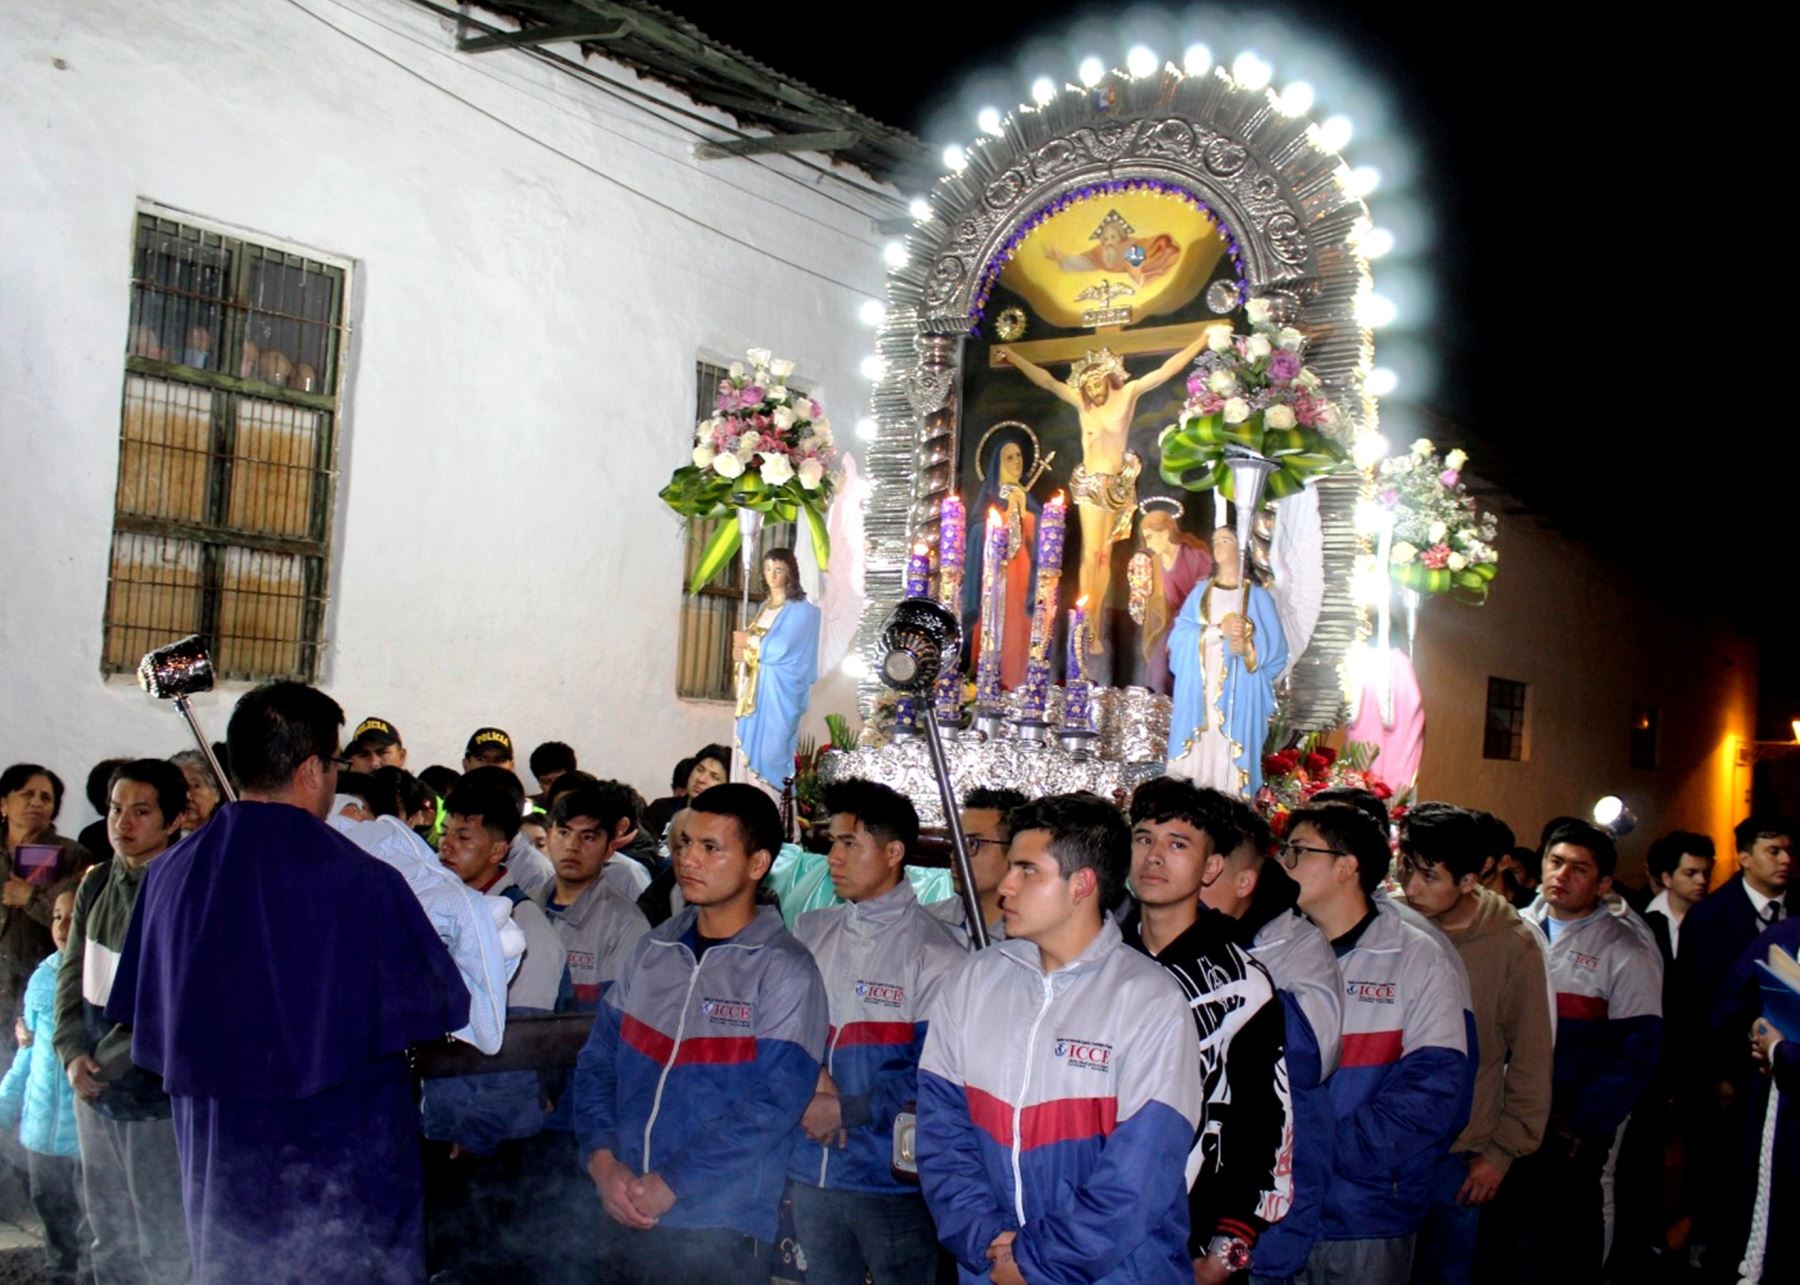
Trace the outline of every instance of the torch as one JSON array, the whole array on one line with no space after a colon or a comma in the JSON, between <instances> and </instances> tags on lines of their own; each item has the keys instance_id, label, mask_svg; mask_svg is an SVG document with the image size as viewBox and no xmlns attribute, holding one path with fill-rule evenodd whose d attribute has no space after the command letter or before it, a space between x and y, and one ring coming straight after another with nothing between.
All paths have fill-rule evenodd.
<instances>
[{"instance_id":1,"label":"torch","mask_svg":"<svg viewBox=\"0 0 1800 1285\"><path fill-rule=\"evenodd\" d=\"M926 598L909 598L898 602L882 628L879 675L884 684L904 696L928 696L947 660L953 665L961 647L961 629L957 616L943 605ZM923 716L925 737L944 811L971 941L977 950L989 944L934 703L924 699L918 703Z\"/></svg>"},{"instance_id":2,"label":"torch","mask_svg":"<svg viewBox=\"0 0 1800 1285\"><path fill-rule=\"evenodd\" d=\"M145 654L140 664L137 677L144 690L159 700L171 700L186 720L226 799L235 802L238 795L216 756L194 713L190 698L194 694L213 690L214 669L203 639L196 634Z\"/></svg>"}]
</instances>

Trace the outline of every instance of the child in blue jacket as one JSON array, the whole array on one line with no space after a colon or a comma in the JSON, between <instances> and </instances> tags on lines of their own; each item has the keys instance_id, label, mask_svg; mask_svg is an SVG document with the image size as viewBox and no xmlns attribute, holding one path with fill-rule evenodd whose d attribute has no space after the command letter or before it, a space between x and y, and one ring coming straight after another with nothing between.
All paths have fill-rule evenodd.
<instances>
[{"instance_id":1,"label":"child in blue jacket","mask_svg":"<svg viewBox=\"0 0 1800 1285\"><path fill-rule=\"evenodd\" d=\"M85 1245L73 1090L53 1050L56 981L70 929L75 893L73 883L54 897L52 925L53 952L35 969L24 994L18 1052L0 1084L0 1127L19 1125L19 1137L27 1153L30 1199L44 1226L48 1280L74 1283Z\"/></svg>"}]
</instances>

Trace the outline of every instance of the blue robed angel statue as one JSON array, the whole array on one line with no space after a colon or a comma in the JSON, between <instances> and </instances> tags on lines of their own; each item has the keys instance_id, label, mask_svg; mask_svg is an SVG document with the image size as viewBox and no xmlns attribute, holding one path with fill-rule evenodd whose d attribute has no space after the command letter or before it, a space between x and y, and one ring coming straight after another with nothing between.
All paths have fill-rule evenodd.
<instances>
[{"instance_id":1,"label":"blue robed angel statue","mask_svg":"<svg viewBox=\"0 0 1800 1285\"><path fill-rule=\"evenodd\" d=\"M806 599L793 550L774 547L764 557L761 568L768 594L756 619L733 639L739 663L736 721L737 759L747 768L749 780L779 795L787 778L794 775L798 733L812 687L817 678L821 611Z\"/></svg>"},{"instance_id":2,"label":"blue robed angel statue","mask_svg":"<svg viewBox=\"0 0 1800 1285\"><path fill-rule=\"evenodd\" d=\"M1237 533L1223 526L1213 533L1214 574L1197 585L1180 610L1169 636L1169 664L1175 680L1168 757L1169 774L1188 777L1198 784L1250 799L1262 787L1262 746L1277 708L1276 684L1287 666L1288 647L1275 601L1270 592L1251 582L1240 559Z\"/></svg>"}]
</instances>

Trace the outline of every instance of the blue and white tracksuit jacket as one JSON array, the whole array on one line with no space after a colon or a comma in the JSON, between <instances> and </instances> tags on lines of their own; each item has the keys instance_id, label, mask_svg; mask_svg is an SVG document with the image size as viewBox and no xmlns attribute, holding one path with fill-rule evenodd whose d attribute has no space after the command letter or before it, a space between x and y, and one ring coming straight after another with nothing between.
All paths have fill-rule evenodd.
<instances>
[{"instance_id":1,"label":"blue and white tracksuit jacket","mask_svg":"<svg viewBox=\"0 0 1800 1285\"><path fill-rule=\"evenodd\" d=\"M754 920L731 940L710 946L696 961L693 934L697 912L691 907L639 940L620 980L606 991L573 1076L575 1126L583 1159L603 1147L639 1175L657 1172L677 1197L660 1227L731 1229L767 1242L774 1241L787 1168L798 1123L815 1090L827 1033L827 1003L818 970L807 950L785 929L778 909L762 906Z\"/></svg>"},{"instance_id":2,"label":"blue and white tracksuit jacket","mask_svg":"<svg viewBox=\"0 0 1800 1285\"><path fill-rule=\"evenodd\" d=\"M1255 1273L1281 1278L1299 1274L1319 1233L1324 1193L1330 1178L1330 1139L1336 1123L1327 1080L1338 1064L1343 1021L1342 977L1329 944L1316 926L1289 908L1274 916L1256 932L1248 952L1270 972L1282 1000L1286 1025L1286 1058L1292 1104L1292 1126L1286 1152L1292 1177L1292 1200L1284 1216L1257 1239L1252 1263Z\"/></svg>"},{"instance_id":3,"label":"blue and white tracksuit jacket","mask_svg":"<svg viewBox=\"0 0 1800 1285\"><path fill-rule=\"evenodd\" d=\"M1551 1120L1583 1138L1603 1139L1605 1147L1643 1095L1658 1064L1662 1045L1662 958L1649 935L1601 906L1583 919L1559 923L1554 937L1548 936L1548 904L1541 897L1521 914L1549 937L1549 976L1555 996L1556 1014Z\"/></svg>"},{"instance_id":4,"label":"blue and white tracksuit jacket","mask_svg":"<svg viewBox=\"0 0 1800 1285\"><path fill-rule=\"evenodd\" d=\"M944 979L969 957L947 928L921 906L910 883L903 879L892 891L860 903L803 912L792 931L812 955L824 980L830 1017L825 1066L837 1087L848 1141L845 1148L819 1146L798 1129L789 1166L790 1178L815 1187L883 1194L916 1194L917 1186L897 1180L892 1172L892 1135L896 1117L917 1100L917 1067L927 1031L926 1016Z\"/></svg>"},{"instance_id":5,"label":"blue and white tracksuit jacket","mask_svg":"<svg viewBox=\"0 0 1800 1285\"><path fill-rule=\"evenodd\" d=\"M1410 922L1395 904L1377 900L1376 913L1354 944L1337 958L1345 1003L1340 1063L1327 1084L1335 1115L1331 1137L1331 1176L1326 1192L1318 1238L1326 1240L1385 1239L1416 1233L1427 1211L1431 1171L1463 1128L1469 1113L1475 1061L1470 1055L1473 1018L1466 973L1453 947L1440 935Z\"/></svg>"},{"instance_id":6,"label":"blue and white tracksuit jacket","mask_svg":"<svg viewBox=\"0 0 1800 1285\"><path fill-rule=\"evenodd\" d=\"M1025 940L1002 942L972 957L945 982L933 1011L920 1065L917 1147L922 1188L941 1241L958 1261L960 1282L975 1285L989 1278L986 1248L1001 1232L1016 1231L1011 1251L1023 1276L1034 1285L1073 1285L1100 1282L1192 1282L1185 1163L1203 1108L1198 1039L1182 990L1161 966L1125 946L1110 918L1084 952L1066 967L1046 975L1035 943Z\"/></svg>"}]
</instances>

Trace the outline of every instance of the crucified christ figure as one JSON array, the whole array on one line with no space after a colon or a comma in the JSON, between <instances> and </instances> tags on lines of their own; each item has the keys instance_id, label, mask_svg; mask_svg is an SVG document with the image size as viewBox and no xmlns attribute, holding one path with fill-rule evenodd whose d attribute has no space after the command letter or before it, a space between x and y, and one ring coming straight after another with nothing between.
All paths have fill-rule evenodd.
<instances>
[{"instance_id":1,"label":"crucified christ figure","mask_svg":"<svg viewBox=\"0 0 1800 1285\"><path fill-rule=\"evenodd\" d=\"M1086 598L1098 624L1110 582L1111 544L1130 537L1142 462L1137 454L1125 449L1139 399L1185 369L1208 343L1205 330L1194 341L1146 375L1129 380L1122 359L1104 347L1073 363L1066 383L1007 347L997 353L1031 382L1077 409L1082 434L1083 458L1070 477L1070 489L1077 507L1081 533L1080 592ZM1091 630L1090 653L1104 651L1103 629Z\"/></svg>"}]
</instances>

